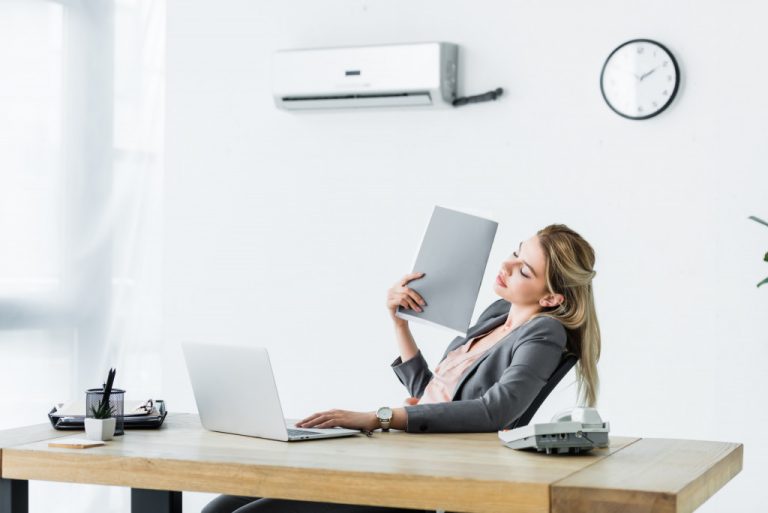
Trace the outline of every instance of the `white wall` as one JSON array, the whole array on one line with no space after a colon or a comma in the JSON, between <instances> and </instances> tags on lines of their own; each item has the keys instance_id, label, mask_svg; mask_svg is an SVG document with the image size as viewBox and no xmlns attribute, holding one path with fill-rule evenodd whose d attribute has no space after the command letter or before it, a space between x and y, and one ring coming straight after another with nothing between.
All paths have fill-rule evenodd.
<instances>
[{"instance_id":1,"label":"white wall","mask_svg":"<svg viewBox=\"0 0 768 513\"><path fill-rule=\"evenodd\" d=\"M768 35L762 28L768 9L761 2L584 2L308 1L278 2L175 0L169 1L167 150L165 395L173 409L195 410L179 340L248 341L269 347L287 415L299 416L330 407L370 410L385 404L400 404L407 394L388 367L397 352L384 305L385 290L409 269L423 229L434 204L492 211L501 222L475 315L494 298L490 284L500 262L518 242L549 223L566 223L591 242L597 253L595 292L603 339L601 412L617 435L734 441L746 444L744 471L698 510L758 512L762 484L758 470L768 464L768 451L756 426L766 424L764 367L766 360L768 289L754 287L768 272L761 259L768 246L768 230L747 219L748 214L768 217L768 100L764 56ZM502 85L506 93L499 102L448 110L374 110L289 113L274 108L270 87L270 56L278 48L430 41L447 40L461 45L462 93L477 94ZM657 118L635 123L616 116L603 102L597 81L605 57L620 43L640 36L656 39L668 46L680 61L683 83L674 105ZM452 336L416 325L414 335L433 366ZM541 421L573 403L576 393L571 373L533 420ZM211 496L188 495L187 507L197 507Z\"/></svg>"}]
</instances>

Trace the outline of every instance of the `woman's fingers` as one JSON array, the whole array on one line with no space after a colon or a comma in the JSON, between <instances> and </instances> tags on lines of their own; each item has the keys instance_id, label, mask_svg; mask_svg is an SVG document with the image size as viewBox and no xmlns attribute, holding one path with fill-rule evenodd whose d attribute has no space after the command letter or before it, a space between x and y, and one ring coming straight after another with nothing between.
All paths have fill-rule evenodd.
<instances>
[{"instance_id":1,"label":"woman's fingers","mask_svg":"<svg viewBox=\"0 0 768 513\"><path fill-rule=\"evenodd\" d=\"M407 285L410 281L421 278L426 274L422 272L416 272L404 275L401 279L388 290L387 300L386 304L394 320L398 306L411 309L417 312L421 312L422 308L418 305L424 305L426 304L419 294L407 287Z\"/></svg>"},{"instance_id":2,"label":"woman's fingers","mask_svg":"<svg viewBox=\"0 0 768 513\"><path fill-rule=\"evenodd\" d=\"M416 306L414 302L410 301L406 295L402 294L397 294L388 300L387 305L394 310L397 306L401 306L405 308L412 308L412 309Z\"/></svg>"},{"instance_id":3,"label":"woman's fingers","mask_svg":"<svg viewBox=\"0 0 768 513\"><path fill-rule=\"evenodd\" d=\"M409 308L413 309L417 311L421 311L416 300L412 299L406 292L391 292L388 298L387 304L391 308L395 308L399 305L405 308Z\"/></svg>"},{"instance_id":4,"label":"woman's fingers","mask_svg":"<svg viewBox=\"0 0 768 513\"><path fill-rule=\"evenodd\" d=\"M415 279L420 278L424 276L424 273L420 272L416 272L405 275L402 279L401 278L400 285L404 287L406 284Z\"/></svg>"},{"instance_id":5,"label":"woman's fingers","mask_svg":"<svg viewBox=\"0 0 768 513\"><path fill-rule=\"evenodd\" d=\"M406 288L406 293L412 298L413 298L415 302L421 305L426 305L426 304L422 297L415 291L409 288Z\"/></svg>"},{"instance_id":6,"label":"woman's fingers","mask_svg":"<svg viewBox=\"0 0 768 513\"><path fill-rule=\"evenodd\" d=\"M321 413L316 413L296 423L297 426L302 427L311 427L325 420L333 413L329 412L319 412Z\"/></svg>"},{"instance_id":7,"label":"woman's fingers","mask_svg":"<svg viewBox=\"0 0 768 513\"><path fill-rule=\"evenodd\" d=\"M310 422L314 420L318 417L324 414L320 413L315 413L296 423L297 426L301 425L307 422Z\"/></svg>"},{"instance_id":8,"label":"woman's fingers","mask_svg":"<svg viewBox=\"0 0 768 513\"><path fill-rule=\"evenodd\" d=\"M415 301L408 296L403 294L400 304L405 307L408 308L412 309L416 311L421 311L421 308L417 305Z\"/></svg>"},{"instance_id":9,"label":"woman's fingers","mask_svg":"<svg viewBox=\"0 0 768 513\"><path fill-rule=\"evenodd\" d=\"M314 427L325 418L322 414L309 420L301 423L300 427L310 428Z\"/></svg>"},{"instance_id":10,"label":"woman's fingers","mask_svg":"<svg viewBox=\"0 0 768 513\"><path fill-rule=\"evenodd\" d=\"M404 307L413 310L417 312L420 312L421 310L413 301L408 298L405 298L403 302L405 303Z\"/></svg>"},{"instance_id":11,"label":"woman's fingers","mask_svg":"<svg viewBox=\"0 0 768 513\"><path fill-rule=\"evenodd\" d=\"M410 288L404 286L403 290L403 294L407 295L408 300L413 302L413 304L422 305L422 306L426 304L422 298L417 292Z\"/></svg>"},{"instance_id":12,"label":"woman's fingers","mask_svg":"<svg viewBox=\"0 0 768 513\"><path fill-rule=\"evenodd\" d=\"M340 424L335 420L331 420L315 426L315 428L320 429L332 428L336 427L340 427Z\"/></svg>"},{"instance_id":13,"label":"woman's fingers","mask_svg":"<svg viewBox=\"0 0 768 513\"><path fill-rule=\"evenodd\" d=\"M335 427L339 425L338 420L332 417L325 417L318 420L314 426L310 426L318 429L322 429Z\"/></svg>"}]
</instances>

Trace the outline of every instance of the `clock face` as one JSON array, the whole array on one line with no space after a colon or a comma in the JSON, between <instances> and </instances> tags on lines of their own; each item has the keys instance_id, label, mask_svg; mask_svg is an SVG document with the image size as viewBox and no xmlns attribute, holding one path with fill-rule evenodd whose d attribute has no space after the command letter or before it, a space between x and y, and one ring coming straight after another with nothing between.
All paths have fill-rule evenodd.
<instances>
[{"instance_id":1,"label":"clock face","mask_svg":"<svg viewBox=\"0 0 768 513\"><path fill-rule=\"evenodd\" d=\"M652 117L663 111L672 101L677 93L679 81L679 69L676 61L667 48L656 42L645 39L637 39L622 44L609 55L603 67L600 83L603 96L610 108L623 117L639 120Z\"/></svg>"}]
</instances>

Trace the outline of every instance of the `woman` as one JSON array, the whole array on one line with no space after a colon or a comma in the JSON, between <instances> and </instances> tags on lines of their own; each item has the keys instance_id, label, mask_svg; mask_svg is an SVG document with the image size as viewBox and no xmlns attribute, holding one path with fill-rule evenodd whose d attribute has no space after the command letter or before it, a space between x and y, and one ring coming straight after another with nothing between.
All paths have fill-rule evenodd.
<instances>
[{"instance_id":1,"label":"woman","mask_svg":"<svg viewBox=\"0 0 768 513\"><path fill-rule=\"evenodd\" d=\"M503 262L494 283L494 292L501 297L485 310L465 337L456 337L449 345L439 365L431 373L412 336L407 322L394 315L399 305L420 312L426 301L407 284L422 277L422 273L409 274L389 289L386 304L394 324L400 355L392 364L393 370L412 396L405 407L392 409L388 427L415 433L440 432L491 432L510 427L527 409L558 365L565 350L579 356L576 370L578 403L592 407L596 405L599 382L596 365L600 355L601 343L592 290L595 256L592 247L578 234L564 225L556 224L545 227L523 243ZM411 510L228 496L220 496L206 506L203 513L326 512L332 513L406 512ZM314 428L342 427L369 431L387 426L388 411L376 413L333 410L316 413L297 423L297 427Z\"/></svg>"}]
</instances>

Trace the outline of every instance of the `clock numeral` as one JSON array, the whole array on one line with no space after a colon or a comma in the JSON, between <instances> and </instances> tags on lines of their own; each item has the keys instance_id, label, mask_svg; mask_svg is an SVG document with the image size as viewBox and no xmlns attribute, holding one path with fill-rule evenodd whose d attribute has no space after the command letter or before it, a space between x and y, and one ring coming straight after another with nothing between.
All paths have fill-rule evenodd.
<instances>
[{"instance_id":1,"label":"clock numeral","mask_svg":"<svg viewBox=\"0 0 768 513\"><path fill-rule=\"evenodd\" d=\"M667 78L668 81L672 81L673 79L672 75L668 75Z\"/></svg>"},{"instance_id":2,"label":"clock numeral","mask_svg":"<svg viewBox=\"0 0 768 513\"><path fill-rule=\"evenodd\" d=\"M637 51L638 54L642 54L644 51L644 47L640 46L638 46Z\"/></svg>"},{"instance_id":3,"label":"clock numeral","mask_svg":"<svg viewBox=\"0 0 768 513\"><path fill-rule=\"evenodd\" d=\"M669 62L670 61L664 61L662 64L663 68L664 67L668 66Z\"/></svg>"},{"instance_id":4,"label":"clock numeral","mask_svg":"<svg viewBox=\"0 0 768 513\"><path fill-rule=\"evenodd\" d=\"M658 108L658 103L655 101L652 102L654 108Z\"/></svg>"},{"instance_id":5,"label":"clock numeral","mask_svg":"<svg viewBox=\"0 0 768 513\"><path fill-rule=\"evenodd\" d=\"M668 90L664 90L663 92L663 96L664 94L665 96L668 95Z\"/></svg>"},{"instance_id":6,"label":"clock numeral","mask_svg":"<svg viewBox=\"0 0 768 513\"><path fill-rule=\"evenodd\" d=\"M638 112L642 113L643 112L643 108L642 106L638 106L638 109L637 107Z\"/></svg>"}]
</instances>

